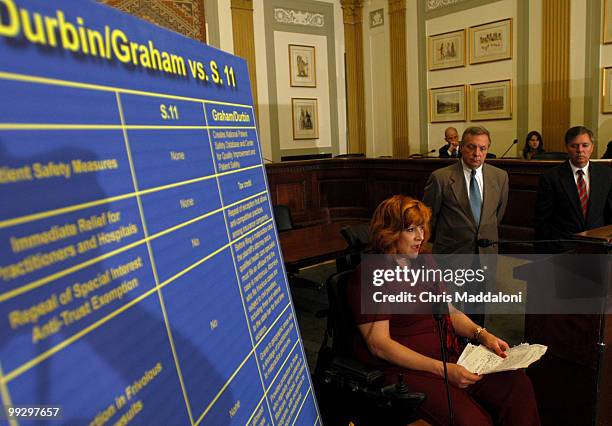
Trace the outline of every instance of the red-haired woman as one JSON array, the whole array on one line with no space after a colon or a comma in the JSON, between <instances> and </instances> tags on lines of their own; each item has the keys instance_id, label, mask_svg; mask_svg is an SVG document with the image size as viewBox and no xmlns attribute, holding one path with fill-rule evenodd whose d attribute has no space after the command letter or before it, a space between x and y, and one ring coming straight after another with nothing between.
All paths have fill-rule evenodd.
<instances>
[{"instance_id":1,"label":"red-haired woman","mask_svg":"<svg viewBox=\"0 0 612 426\"><path fill-rule=\"evenodd\" d=\"M411 391L425 392L427 398L420 408L419 416L435 425L449 425L449 418L443 368L440 353L440 341L431 305L426 313L415 314L363 313L361 302L361 272L359 267L349 282L348 297L360 333L355 340L355 353L361 361L384 371L388 383L396 382L398 373L402 373ZM447 333L446 345L449 354L447 367L452 399L455 425L540 425L539 417L531 383L522 370L484 375L475 375L456 363L458 356L457 335L475 339L501 357L508 348L507 343L473 322L449 303L449 314L443 316ZM409 263L412 268L421 268L426 262L417 258L430 233L429 226L431 211L421 202L406 196L396 195L384 201L377 207L370 224L371 249L373 253L393 255L399 267Z\"/></svg>"}]
</instances>

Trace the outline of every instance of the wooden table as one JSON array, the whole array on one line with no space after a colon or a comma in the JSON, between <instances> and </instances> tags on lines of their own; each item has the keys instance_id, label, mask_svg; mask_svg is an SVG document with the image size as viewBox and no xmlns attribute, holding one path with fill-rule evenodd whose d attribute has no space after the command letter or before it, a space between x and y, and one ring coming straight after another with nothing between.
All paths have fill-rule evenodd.
<instances>
[{"instance_id":1,"label":"wooden table","mask_svg":"<svg viewBox=\"0 0 612 426\"><path fill-rule=\"evenodd\" d=\"M365 222L362 220L345 220L336 222L299 228L279 233L279 238L284 260L286 266L296 269L335 259L344 253L349 246L339 231L346 226L359 224Z\"/></svg>"}]
</instances>

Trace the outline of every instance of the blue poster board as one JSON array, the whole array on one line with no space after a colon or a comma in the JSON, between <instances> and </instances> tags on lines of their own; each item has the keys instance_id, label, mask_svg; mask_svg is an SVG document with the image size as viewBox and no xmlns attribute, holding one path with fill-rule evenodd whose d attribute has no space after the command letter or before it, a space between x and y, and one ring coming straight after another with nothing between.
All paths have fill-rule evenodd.
<instances>
[{"instance_id":1,"label":"blue poster board","mask_svg":"<svg viewBox=\"0 0 612 426\"><path fill-rule=\"evenodd\" d=\"M319 425L320 419L283 266L257 133L246 61L104 6L84 1L47 1L0 0L0 393L3 405L61 407L61 418L31 424L128 425ZM30 424L26 413L10 423Z\"/></svg>"}]
</instances>

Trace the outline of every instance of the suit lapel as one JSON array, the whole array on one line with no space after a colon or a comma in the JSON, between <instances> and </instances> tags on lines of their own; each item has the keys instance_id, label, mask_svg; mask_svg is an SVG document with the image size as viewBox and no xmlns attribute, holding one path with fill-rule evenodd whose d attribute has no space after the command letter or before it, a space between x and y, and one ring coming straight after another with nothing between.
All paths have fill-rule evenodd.
<instances>
[{"instance_id":1,"label":"suit lapel","mask_svg":"<svg viewBox=\"0 0 612 426\"><path fill-rule=\"evenodd\" d=\"M585 222L581 207L579 199L576 185L569 162L570 161L566 161L559 170L561 184L565 191L570 201L573 206L583 228L585 227Z\"/></svg>"},{"instance_id":2,"label":"suit lapel","mask_svg":"<svg viewBox=\"0 0 612 426\"><path fill-rule=\"evenodd\" d=\"M491 213L497 209L497 202L500 196L500 189L497 183L497 179L494 179L493 170L484 163L483 166L483 205L481 219L484 217L489 217Z\"/></svg>"},{"instance_id":3,"label":"suit lapel","mask_svg":"<svg viewBox=\"0 0 612 426\"><path fill-rule=\"evenodd\" d=\"M458 204L461 207L465 214L470 220L473 227L476 228L476 224L474 220L472 211L469 202L468 194L462 165L462 161L457 161L457 163L455 166L451 175L451 186Z\"/></svg>"}]
</instances>

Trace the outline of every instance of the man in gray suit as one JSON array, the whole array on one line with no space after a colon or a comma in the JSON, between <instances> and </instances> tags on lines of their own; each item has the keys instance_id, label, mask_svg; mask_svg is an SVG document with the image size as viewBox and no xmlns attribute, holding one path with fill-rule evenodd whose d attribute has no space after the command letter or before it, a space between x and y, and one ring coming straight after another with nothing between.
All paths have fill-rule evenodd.
<instances>
[{"instance_id":1,"label":"man in gray suit","mask_svg":"<svg viewBox=\"0 0 612 426\"><path fill-rule=\"evenodd\" d=\"M476 126L467 128L462 135L460 146L461 159L454 164L434 171L430 176L425 187L423 200L432 210L432 233L435 239L432 252L443 254L462 254L497 253L497 246L479 247L477 241L481 239L498 240L498 226L506 209L508 194L508 176L505 171L484 163L491 142L488 130L483 127Z\"/></svg>"},{"instance_id":2,"label":"man in gray suit","mask_svg":"<svg viewBox=\"0 0 612 426\"><path fill-rule=\"evenodd\" d=\"M431 174L425 187L423 200L432 210L432 220L431 227L434 238L433 254L476 254L475 258L467 259L462 256L451 256L443 261L446 267L461 268L481 268L480 254L497 254L497 246L481 247L477 244L479 239L498 240L498 227L506 209L508 194L508 176L505 171L484 163L491 143L489 131L483 127L467 127L462 136L460 145L461 157L455 164L436 170ZM484 324L484 304L477 303L463 307L473 320L478 324ZM488 258L486 280L490 282L495 280L496 260ZM486 290L486 282L479 285L471 285L467 290L475 293Z\"/></svg>"}]
</instances>

